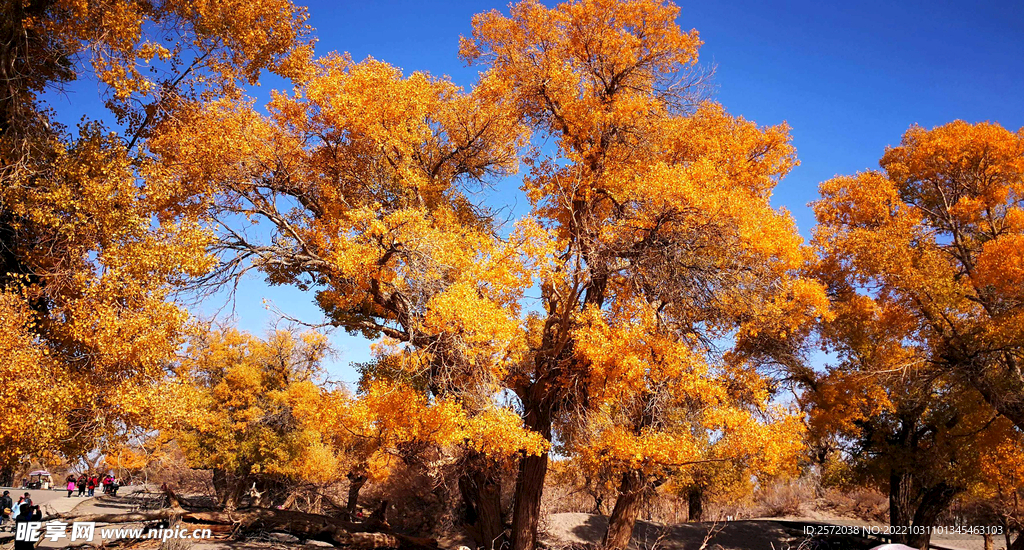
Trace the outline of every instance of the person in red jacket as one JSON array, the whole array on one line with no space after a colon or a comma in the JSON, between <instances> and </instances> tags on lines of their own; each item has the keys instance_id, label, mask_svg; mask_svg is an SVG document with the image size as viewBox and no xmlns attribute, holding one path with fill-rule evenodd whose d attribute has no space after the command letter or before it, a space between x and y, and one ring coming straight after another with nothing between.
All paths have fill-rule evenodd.
<instances>
[{"instance_id":1,"label":"person in red jacket","mask_svg":"<svg viewBox=\"0 0 1024 550\"><path fill-rule=\"evenodd\" d=\"M90 497L94 496L94 492L97 485L97 481L98 481L96 476L91 476L88 480L87 486L88 492L88 496Z\"/></svg>"}]
</instances>

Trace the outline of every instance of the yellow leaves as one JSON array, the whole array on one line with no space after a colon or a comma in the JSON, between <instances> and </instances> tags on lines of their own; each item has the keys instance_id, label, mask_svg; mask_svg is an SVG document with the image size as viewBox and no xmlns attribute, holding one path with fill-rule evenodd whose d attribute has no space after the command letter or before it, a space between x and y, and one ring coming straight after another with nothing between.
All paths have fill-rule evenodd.
<instances>
[{"instance_id":1,"label":"yellow leaves","mask_svg":"<svg viewBox=\"0 0 1024 550\"><path fill-rule=\"evenodd\" d=\"M538 456L548 451L551 445L542 435L524 428L520 417L513 411L503 408L490 408L466 418L464 426L468 447L495 461L505 461L520 454L531 456Z\"/></svg>"},{"instance_id":2,"label":"yellow leaves","mask_svg":"<svg viewBox=\"0 0 1024 550\"><path fill-rule=\"evenodd\" d=\"M470 449L496 462L505 463L524 453L536 455L546 451L549 445L541 435L525 429L519 416L511 410L491 406L479 411L469 411L452 398L428 398L424 392L404 383L374 380L355 398L336 393L324 394L318 411L296 408L296 416L306 429L318 429L338 453L347 454L353 463L365 464L371 477L379 480L388 477L394 460L411 455L422 456L429 448L445 453L455 453L462 449Z\"/></svg>"},{"instance_id":3,"label":"yellow leaves","mask_svg":"<svg viewBox=\"0 0 1024 550\"><path fill-rule=\"evenodd\" d=\"M669 384L673 400L692 400L713 403L724 398L721 388L715 386L713 380L708 374L709 368L703 355L684 343L660 330L651 311L640 309L635 318L616 319L613 324L606 321L596 309L590 308L582 314L574 334L576 356L588 365L588 396L596 403L623 401L634 395L642 394L650 388Z\"/></svg>"},{"instance_id":4,"label":"yellow leaves","mask_svg":"<svg viewBox=\"0 0 1024 550\"><path fill-rule=\"evenodd\" d=\"M977 259L975 282L979 287L991 286L1001 292L1009 295L1020 294L1020 290L1024 284L1024 232L1006 234L984 243L981 251Z\"/></svg>"},{"instance_id":5,"label":"yellow leaves","mask_svg":"<svg viewBox=\"0 0 1024 550\"><path fill-rule=\"evenodd\" d=\"M299 336L286 332L273 333L265 340L234 331L211 334L190 353L191 360L181 368L183 379L203 385L189 403L203 410L175 428L183 451L195 467L276 473L311 482L327 484L338 480L360 463L374 479L386 478L395 459L418 455L432 448L447 452L470 448L497 462L510 460L522 453L538 454L548 447L542 436L523 428L521 418L511 410L489 407L471 412L453 398L429 398L425 392L406 383L377 379L369 382L357 396L316 384L314 376L325 348L324 337L310 333Z\"/></svg>"},{"instance_id":6,"label":"yellow leaves","mask_svg":"<svg viewBox=\"0 0 1024 550\"><path fill-rule=\"evenodd\" d=\"M149 463L149 457L140 449L135 449L122 445L112 451L105 453L104 462L107 466L118 470L139 471L146 467Z\"/></svg>"},{"instance_id":7,"label":"yellow leaves","mask_svg":"<svg viewBox=\"0 0 1024 550\"><path fill-rule=\"evenodd\" d=\"M26 310L33 307L31 334L40 341L41 354L49 358L38 363L35 378L49 381L49 388L41 394L51 396L53 407L44 407L52 416L39 428L60 437L69 422L87 436L55 442L37 434L38 440L61 452L84 452L100 438L119 437L130 428L153 421L158 412L152 388L163 380L167 364L173 360L187 328L187 313L167 299L171 291L189 277L207 273L215 259L205 253L211 236L195 219L180 219L170 215L159 221L163 206L152 201L149 192L161 186L157 180L139 181L135 170L137 161L130 157L123 142L97 125L84 125L76 143L51 149L43 167L29 179L5 182L0 194L6 219L16 220L6 244L14 260L4 266L32 274L11 284L18 287ZM7 274L0 272L0 279L8 282Z\"/></svg>"},{"instance_id":8,"label":"yellow leaves","mask_svg":"<svg viewBox=\"0 0 1024 550\"><path fill-rule=\"evenodd\" d=\"M881 422L874 416L924 401L931 407L921 414L936 414L944 406L965 413L964 402L949 404L950 395L919 393L933 390L926 384L945 385L951 379L1006 391L1017 384L1018 375L1003 378L1007 359L1024 345L1020 308L1024 278L1021 230L1021 183L1024 172L1024 136L991 123L970 124L956 121L930 130L915 126L906 131L900 146L887 149L880 163L884 171L837 178L821 184L822 199L813 206L819 222L814 241L820 259L815 270L834 295L835 319L822 328L827 342L839 353L842 363L816 388L815 430L829 428L845 434L858 433L858 423ZM965 475L966 469L955 469L950 475ZM991 400L996 406L1009 396Z\"/></svg>"},{"instance_id":9,"label":"yellow leaves","mask_svg":"<svg viewBox=\"0 0 1024 550\"><path fill-rule=\"evenodd\" d=\"M649 0L628 1L588 0L564 3L549 9L534 0L513 4L509 18L495 11L474 16L472 38L460 41L460 55L469 62L482 61L491 66L485 78L489 87L511 96L513 104L522 106L529 118L551 122L555 133L572 132L561 136L561 148L574 160L585 158L588 152L579 148L584 142L576 136L595 136L617 122L638 119L637 115L668 107L663 101L652 97L661 77L695 62L700 41L695 30L684 34L675 22L679 8Z\"/></svg>"},{"instance_id":10,"label":"yellow leaves","mask_svg":"<svg viewBox=\"0 0 1024 550\"><path fill-rule=\"evenodd\" d=\"M827 226L858 226L879 227L890 223L890 218L899 212L899 200L896 188L891 181L878 172L866 172L854 177L838 177L822 183L819 190L823 198L814 204L815 213L820 223Z\"/></svg>"},{"instance_id":11,"label":"yellow leaves","mask_svg":"<svg viewBox=\"0 0 1024 550\"><path fill-rule=\"evenodd\" d=\"M880 379L867 373L844 373L837 371L817 380L815 390L808 396L814 406L810 424L814 433L819 436L834 432L850 435L859 433L861 422L896 409Z\"/></svg>"},{"instance_id":12,"label":"yellow leaves","mask_svg":"<svg viewBox=\"0 0 1024 550\"><path fill-rule=\"evenodd\" d=\"M582 445L572 448L585 468L595 469L610 467L615 471L639 470L648 473L685 473L693 469L709 467L728 467L741 469L748 476L775 476L795 471L797 461L804 449L802 417L776 408L765 412L763 419L758 419L751 411L729 406L721 406L705 410L698 424L689 423L669 429L645 429L638 431L630 427L612 424L604 425Z\"/></svg>"},{"instance_id":13,"label":"yellow leaves","mask_svg":"<svg viewBox=\"0 0 1024 550\"><path fill-rule=\"evenodd\" d=\"M100 81L106 105L126 129L126 143L154 132L155 118L174 118L173 112L182 104L235 94L242 83L254 84L261 71L272 70L283 76L295 76L310 54L310 43L302 44L309 32L306 11L285 0L155 3L143 0L120 0L108 2L84 2L77 0L61 0L30 8L17 6L8 13L14 35L33 37L16 46L11 55L21 69L19 82L11 99L19 112L12 135L16 140L42 138L29 128L40 122L45 127L46 106L37 93L59 83L85 77ZM59 140L64 139L55 128L45 128L45 135Z\"/></svg>"},{"instance_id":14,"label":"yellow leaves","mask_svg":"<svg viewBox=\"0 0 1024 550\"><path fill-rule=\"evenodd\" d=\"M311 382L319 371L319 362L327 351L323 336L295 334L279 330L263 340L237 331L211 332L193 343L188 359L179 369L179 382L197 387L194 393L181 392L196 411L179 417L172 428L186 457L197 467L220 468L235 472L246 472L252 469L289 475L293 468L310 469L299 459L309 446L320 440L315 435L321 424L313 424L314 428L296 427L293 416L299 414L319 414L321 390ZM310 460L323 460L322 453L312 452Z\"/></svg>"},{"instance_id":15,"label":"yellow leaves","mask_svg":"<svg viewBox=\"0 0 1024 550\"><path fill-rule=\"evenodd\" d=\"M32 332L32 315L19 295L0 290L0 326L5 327L0 333L0 356L4 357L5 364L0 371L0 406L11 413L9 420L0 424L0 462L8 464L28 453L37 453L53 448L62 437L66 437L69 431L65 416L72 405L69 389L69 373L56 367L45 352L45 345L37 340Z\"/></svg>"}]
</instances>

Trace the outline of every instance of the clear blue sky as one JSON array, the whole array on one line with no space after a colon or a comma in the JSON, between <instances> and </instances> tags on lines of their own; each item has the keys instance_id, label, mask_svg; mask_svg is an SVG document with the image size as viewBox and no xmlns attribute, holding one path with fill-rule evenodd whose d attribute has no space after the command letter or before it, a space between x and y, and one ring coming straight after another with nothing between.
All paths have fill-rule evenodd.
<instances>
[{"instance_id":1,"label":"clear blue sky","mask_svg":"<svg viewBox=\"0 0 1024 550\"><path fill-rule=\"evenodd\" d=\"M801 163L778 187L772 202L791 211L806 238L814 220L807 203L815 199L818 183L835 175L875 168L885 146L896 144L909 125L935 126L956 119L997 122L1013 130L1024 127L1024 2L934 2L709 1L704 3L681 1L680 26L697 29L705 43L701 51L701 61L717 65L717 99L731 112L763 124L789 123ZM371 55L406 70L448 75L457 83L467 87L476 79L477 69L465 67L456 56L460 34L469 35L472 14L493 9L507 10L506 4L495 2L430 2L426 1L312 2L309 7L320 53L347 51L357 60ZM273 323L273 316L263 309L261 299L266 297L287 313L312 321L322 318L308 295L291 289L269 288L256 278L244 283L236 303L237 325L261 333ZM335 378L353 382L355 376L348 363L368 359L368 343L339 332L332 337L340 353L329 368ZM64 121L73 123L82 114L100 116L95 103L74 93L56 106ZM487 202L524 202L511 181ZM265 97L270 88L285 86L283 82L268 79L256 95Z\"/></svg>"}]
</instances>

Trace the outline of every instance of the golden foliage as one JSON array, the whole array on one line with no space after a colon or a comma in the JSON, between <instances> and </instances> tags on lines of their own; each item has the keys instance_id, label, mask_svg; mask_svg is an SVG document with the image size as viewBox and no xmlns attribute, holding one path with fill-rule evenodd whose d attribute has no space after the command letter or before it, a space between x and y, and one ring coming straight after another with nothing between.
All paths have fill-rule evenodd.
<instances>
[{"instance_id":1,"label":"golden foliage","mask_svg":"<svg viewBox=\"0 0 1024 550\"><path fill-rule=\"evenodd\" d=\"M833 179L821 184L822 199L814 205L819 224L813 240L821 258L817 269L821 278L848 308L869 312L877 309L920 347L919 358L940 366L966 386L972 387L1018 426L1024 426L1024 382L1017 367L1024 344L1021 303L1024 298L1017 276L1023 215L1021 197L1024 168L1024 134L1011 132L993 123L970 124L958 121L928 131L916 126L907 131L900 146L887 150L881 161L883 171Z\"/></svg>"}]
</instances>

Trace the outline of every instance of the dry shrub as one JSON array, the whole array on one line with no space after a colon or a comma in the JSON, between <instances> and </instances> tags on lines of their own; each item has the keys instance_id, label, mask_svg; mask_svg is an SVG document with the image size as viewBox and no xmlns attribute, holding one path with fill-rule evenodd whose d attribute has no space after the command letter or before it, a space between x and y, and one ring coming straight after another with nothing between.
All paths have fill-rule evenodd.
<instances>
[{"instance_id":1,"label":"dry shrub","mask_svg":"<svg viewBox=\"0 0 1024 550\"><path fill-rule=\"evenodd\" d=\"M546 477L542 503L542 515L571 512L572 513L610 514L617 494L613 487L614 475L605 470L581 472L570 460L558 460L551 463Z\"/></svg>"},{"instance_id":2,"label":"dry shrub","mask_svg":"<svg viewBox=\"0 0 1024 550\"><path fill-rule=\"evenodd\" d=\"M702 521L709 522L721 522L729 520L737 520L754 518L762 515L759 506L753 502L741 501L712 500L704 505Z\"/></svg>"},{"instance_id":3,"label":"dry shrub","mask_svg":"<svg viewBox=\"0 0 1024 550\"><path fill-rule=\"evenodd\" d=\"M757 507L760 514L767 517L797 516L803 513L803 503L812 501L815 496L814 484L808 479L801 478L777 481L770 484L758 491L756 498Z\"/></svg>"},{"instance_id":4,"label":"dry shrub","mask_svg":"<svg viewBox=\"0 0 1024 550\"><path fill-rule=\"evenodd\" d=\"M879 491L868 488L856 488L846 491L833 488L826 490L820 500L820 507L826 509L839 516L855 518L863 520L884 522L888 520L888 498Z\"/></svg>"},{"instance_id":5,"label":"dry shrub","mask_svg":"<svg viewBox=\"0 0 1024 550\"><path fill-rule=\"evenodd\" d=\"M359 508L366 517L384 501L388 503L386 516L388 521L397 531L420 534L439 534L450 530L455 522L455 509L461 500L457 488L457 480L435 479L419 464L406 464L400 463L395 466L386 480L381 483L368 482L359 494Z\"/></svg>"}]
</instances>

